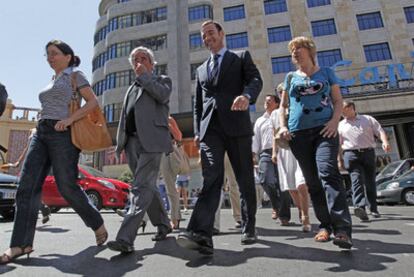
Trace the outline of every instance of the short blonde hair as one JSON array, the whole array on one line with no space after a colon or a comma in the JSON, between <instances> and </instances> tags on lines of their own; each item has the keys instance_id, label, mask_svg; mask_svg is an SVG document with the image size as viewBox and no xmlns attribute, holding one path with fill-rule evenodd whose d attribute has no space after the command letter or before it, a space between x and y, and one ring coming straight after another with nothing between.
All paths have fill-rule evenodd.
<instances>
[{"instance_id":1,"label":"short blonde hair","mask_svg":"<svg viewBox=\"0 0 414 277\"><path fill-rule=\"evenodd\" d=\"M289 52L292 53L294 48L302 47L308 49L310 53L311 59L314 65L316 64L315 57L316 59L316 45L314 41L311 38L303 36L299 36L294 38L289 42L288 47Z\"/></svg>"}]
</instances>

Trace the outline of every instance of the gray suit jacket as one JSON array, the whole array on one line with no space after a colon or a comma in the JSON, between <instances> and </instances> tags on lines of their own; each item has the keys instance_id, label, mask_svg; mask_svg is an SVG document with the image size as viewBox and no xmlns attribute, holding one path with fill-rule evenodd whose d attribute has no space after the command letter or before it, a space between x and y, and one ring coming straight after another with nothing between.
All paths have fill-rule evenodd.
<instances>
[{"instance_id":1,"label":"gray suit jacket","mask_svg":"<svg viewBox=\"0 0 414 277\"><path fill-rule=\"evenodd\" d=\"M170 77L164 76L157 76L148 74L144 74L136 78L136 80L130 87L126 93L117 132L117 141L116 152L119 156L128 141L128 136L126 133L126 114L125 110L127 101L135 101L134 109L136 130L138 136L144 150L149 153L167 153L172 152L172 144L168 126L169 104L169 98L171 94L172 85ZM142 90L141 96L137 99L128 99L129 92L134 89Z\"/></svg>"}]
</instances>

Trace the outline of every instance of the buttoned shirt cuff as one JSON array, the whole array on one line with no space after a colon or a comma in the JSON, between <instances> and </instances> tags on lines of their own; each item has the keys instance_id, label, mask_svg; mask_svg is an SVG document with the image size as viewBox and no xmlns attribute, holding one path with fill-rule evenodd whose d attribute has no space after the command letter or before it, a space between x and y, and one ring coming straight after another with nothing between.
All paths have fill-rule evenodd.
<instances>
[{"instance_id":1,"label":"buttoned shirt cuff","mask_svg":"<svg viewBox=\"0 0 414 277\"><path fill-rule=\"evenodd\" d=\"M242 96L244 96L248 99L249 103L251 102L251 98L250 94L246 93L243 93Z\"/></svg>"}]
</instances>

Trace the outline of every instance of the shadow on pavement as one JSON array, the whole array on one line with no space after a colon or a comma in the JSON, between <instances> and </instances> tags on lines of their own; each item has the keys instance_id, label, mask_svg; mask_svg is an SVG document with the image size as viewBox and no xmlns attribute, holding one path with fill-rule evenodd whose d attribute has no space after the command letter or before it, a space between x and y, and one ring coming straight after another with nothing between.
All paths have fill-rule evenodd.
<instances>
[{"instance_id":1,"label":"shadow on pavement","mask_svg":"<svg viewBox=\"0 0 414 277\"><path fill-rule=\"evenodd\" d=\"M166 255L189 261L185 265L192 268L206 266L214 266L231 267L247 263L249 259L260 258L268 258L317 262L329 264L325 271L330 272L347 272L351 271L370 272L382 271L388 268L385 264L396 262L396 259L389 257L388 254L414 253L414 245L395 243L388 243L375 240L360 240L354 239L354 247L351 251L345 250L341 250L332 244L332 250L328 250L319 248L317 242L314 247L300 247L288 244L259 239L257 243L261 247L255 247L255 245L248 246L241 251L236 251L220 249L215 248L213 257L204 256L196 252L180 248L176 243L175 238L171 237L164 241L155 244L154 248L150 248L136 251L143 257L148 255L157 254ZM260 235L264 231L268 234L273 231L273 235L284 235L295 236L299 239L305 236L313 236L313 234L305 234L299 231L292 231L269 230L261 228ZM263 249L263 245L268 247Z\"/></svg>"},{"instance_id":2,"label":"shadow on pavement","mask_svg":"<svg viewBox=\"0 0 414 277\"><path fill-rule=\"evenodd\" d=\"M75 255L48 254L28 259L20 259L16 260L15 264L27 265L33 267L52 267L63 273L70 274L75 274L83 276L122 276L126 273L137 269L143 265L137 263L141 258L134 254L129 255L123 259L113 258L110 260L103 258L94 257L107 248L105 247L91 246Z\"/></svg>"},{"instance_id":3,"label":"shadow on pavement","mask_svg":"<svg viewBox=\"0 0 414 277\"><path fill-rule=\"evenodd\" d=\"M67 229L55 227L51 227L51 225L43 225L36 228L36 231L42 232L59 233L65 233L70 231L70 229Z\"/></svg>"}]
</instances>

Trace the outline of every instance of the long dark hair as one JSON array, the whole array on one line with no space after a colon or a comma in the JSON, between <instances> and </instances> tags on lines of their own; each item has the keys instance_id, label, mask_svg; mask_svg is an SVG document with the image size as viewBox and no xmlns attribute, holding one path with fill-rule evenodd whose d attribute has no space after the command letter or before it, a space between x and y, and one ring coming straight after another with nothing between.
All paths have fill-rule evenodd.
<instances>
[{"instance_id":1,"label":"long dark hair","mask_svg":"<svg viewBox=\"0 0 414 277\"><path fill-rule=\"evenodd\" d=\"M74 52L72 48L66 43L60 40L52 40L48 42L45 47L45 48L47 52L48 47L52 45L56 47L65 55L71 55L71 59L68 65L70 67L74 66L75 67L79 66L81 62L80 58L74 54Z\"/></svg>"}]
</instances>

